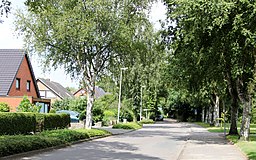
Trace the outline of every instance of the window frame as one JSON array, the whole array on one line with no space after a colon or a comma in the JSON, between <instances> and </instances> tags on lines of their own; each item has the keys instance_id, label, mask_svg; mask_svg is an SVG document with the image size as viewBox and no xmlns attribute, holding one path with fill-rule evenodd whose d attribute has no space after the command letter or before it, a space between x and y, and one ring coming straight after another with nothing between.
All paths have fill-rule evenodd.
<instances>
[{"instance_id":1,"label":"window frame","mask_svg":"<svg viewBox=\"0 0 256 160\"><path fill-rule=\"evenodd\" d=\"M16 90L20 90L20 85L21 87L20 83L21 85L21 79L20 78L16 78L16 82L15 86Z\"/></svg>"},{"instance_id":2,"label":"window frame","mask_svg":"<svg viewBox=\"0 0 256 160\"><path fill-rule=\"evenodd\" d=\"M26 85L26 89L29 93L31 90L31 81L29 80L28 79Z\"/></svg>"}]
</instances>

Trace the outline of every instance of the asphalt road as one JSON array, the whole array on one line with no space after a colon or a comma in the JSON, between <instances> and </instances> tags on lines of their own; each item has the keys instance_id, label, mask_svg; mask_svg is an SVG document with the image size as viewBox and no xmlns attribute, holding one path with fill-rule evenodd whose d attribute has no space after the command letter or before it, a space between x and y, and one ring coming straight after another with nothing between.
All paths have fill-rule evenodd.
<instances>
[{"instance_id":1,"label":"asphalt road","mask_svg":"<svg viewBox=\"0 0 256 160\"><path fill-rule=\"evenodd\" d=\"M200 159L209 159L242 160L247 158L234 146L229 144L220 136L216 134L211 134L204 129L195 125L187 123L174 123L170 121L165 121L157 124L150 125L146 125L141 129L137 131L131 132L121 135L112 136L78 144L63 148L28 156L16 158L16 159L49 160L177 160Z\"/></svg>"}]
</instances>

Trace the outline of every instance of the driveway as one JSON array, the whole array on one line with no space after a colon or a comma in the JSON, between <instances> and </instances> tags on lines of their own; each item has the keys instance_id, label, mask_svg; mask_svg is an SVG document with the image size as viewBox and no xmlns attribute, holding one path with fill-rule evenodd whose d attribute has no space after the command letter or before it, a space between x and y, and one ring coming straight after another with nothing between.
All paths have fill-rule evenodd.
<instances>
[{"instance_id":1,"label":"driveway","mask_svg":"<svg viewBox=\"0 0 256 160\"><path fill-rule=\"evenodd\" d=\"M144 125L143 129L136 131L95 140L74 145L64 148L27 156L15 158L18 159L49 160L181 160L198 159L207 160L211 159L220 160L220 159L227 160L245 160L246 158L234 145L230 145L223 137L215 133L210 133L203 128L193 124L185 123L176 123L172 121L164 121L156 124Z\"/></svg>"}]
</instances>

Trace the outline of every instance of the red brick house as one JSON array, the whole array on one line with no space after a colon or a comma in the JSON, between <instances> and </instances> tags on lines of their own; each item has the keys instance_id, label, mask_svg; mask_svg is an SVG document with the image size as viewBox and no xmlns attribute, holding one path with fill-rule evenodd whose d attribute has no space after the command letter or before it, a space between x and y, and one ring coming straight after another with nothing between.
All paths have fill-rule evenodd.
<instances>
[{"instance_id":1,"label":"red brick house","mask_svg":"<svg viewBox=\"0 0 256 160\"><path fill-rule=\"evenodd\" d=\"M24 96L27 96L31 103L38 103L42 105L41 112L48 112L50 108L50 99L41 99L32 67L29 59L27 55L24 50L16 49L0 49L0 102L4 102L9 104L11 112L14 112L20 103Z\"/></svg>"}]
</instances>

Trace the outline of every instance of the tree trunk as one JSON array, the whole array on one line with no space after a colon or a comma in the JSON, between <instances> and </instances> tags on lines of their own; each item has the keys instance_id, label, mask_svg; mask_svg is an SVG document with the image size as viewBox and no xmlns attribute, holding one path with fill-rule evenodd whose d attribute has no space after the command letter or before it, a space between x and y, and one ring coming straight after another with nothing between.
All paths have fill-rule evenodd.
<instances>
[{"instance_id":1,"label":"tree trunk","mask_svg":"<svg viewBox=\"0 0 256 160\"><path fill-rule=\"evenodd\" d=\"M248 93L248 89L249 85L245 87L244 88L244 84L243 80L238 78L237 81L237 90L239 98L243 106L243 111L241 127L240 132L241 140L249 141L250 127L251 113L252 99L251 95Z\"/></svg>"},{"instance_id":2,"label":"tree trunk","mask_svg":"<svg viewBox=\"0 0 256 160\"><path fill-rule=\"evenodd\" d=\"M251 96L250 98L249 96L248 101L245 101L244 99L243 104L243 113L241 127L240 133L241 137L241 139L247 141L249 140L250 128L251 112L251 105L252 107Z\"/></svg>"},{"instance_id":3,"label":"tree trunk","mask_svg":"<svg viewBox=\"0 0 256 160\"><path fill-rule=\"evenodd\" d=\"M86 81L87 87L86 85L87 91L87 100L86 117L86 121L85 128L87 129L91 129L92 125L92 112L94 100L95 90L95 77L93 72L89 72L91 73L89 77L87 77Z\"/></svg>"},{"instance_id":4,"label":"tree trunk","mask_svg":"<svg viewBox=\"0 0 256 160\"><path fill-rule=\"evenodd\" d=\"M236 88L236 84L233 79L232 80L230 69L227 73L226 78L228 85L229 95L230 93L231 99L231 123L229 133L229 135L238 135L237 125L238 111L238 96Z\"/></svg>"},{"instance_id":5,"label":"tree trunk","mask_svg":"<svg viewBox=\"0 0 256 160\"><path fill-rule=\"evenodd\" d=\"M216 93L215 96L214 109L213 116L214 126L216 126L216 127L220 125L219 122L219 118L218 120L219 116L219 97Z\"/></svg>"},{"instance_id":6,"label":"tree trunk","mask_svg":"<svg viewBox=\"0 0 256 160\"><path fill-rule=\"evenodd\" d=\"M201 121L204 122L205 122L205 107L203 105L202 110L202 114Z\"/></svg>"},{"instance_id":7,"label":"tree trunk","mask_svg":"<svg viewBox=\"0 0 256 160\"><path fill-rule=\"evenodd\" d=\"M209 123L209 107L206 108L205 122L205 123Z\"/></svg>"},{"instance_id":8,"label":"tree trunk","mask_svg":"<svg viewBox=\"0 0 256 160\"><path fill-rule=\"evenodd\" d=\"M208 117L208 122L211 126L213 123L213 106L211 105L209 106Z\"/></svg>"}]
</instances>

